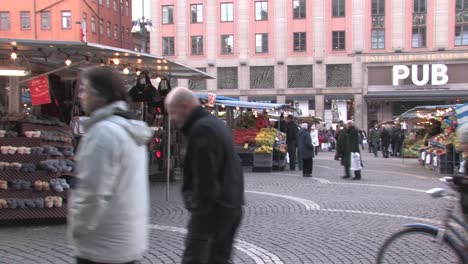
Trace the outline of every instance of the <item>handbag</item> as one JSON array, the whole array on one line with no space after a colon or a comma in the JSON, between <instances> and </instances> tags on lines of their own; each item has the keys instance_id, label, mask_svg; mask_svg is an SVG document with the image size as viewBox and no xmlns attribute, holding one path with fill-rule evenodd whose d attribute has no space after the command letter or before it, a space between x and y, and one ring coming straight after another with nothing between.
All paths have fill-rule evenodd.
<instances>
[{"instance_id":1,"label":"handbag","mask_svg":"<svg viewBox=\"0 0 468 264\"><path fill-rule=\"evenodd\" d=\"M145 73L141 73L137 78L137 82L135 86L130 89L129 94L131 98L134 102L147 102L149 106L158 106L162 105L163 101L161 96L156 88L152 85L149 77L147 72ZM144 75L144 83L141 83L141 75Z\"/></svg>"},{"instance_id":2,"label":"handbag","mask_svg":"<svg viewBox=\"0 0 468 264\"><path fill-rule=\"evenodd\" d=\"M361 156L359 152L351 152L351 163L350 170L354 171L358 171L362 169L361 162Z\"/></svg>"}]
</instances>

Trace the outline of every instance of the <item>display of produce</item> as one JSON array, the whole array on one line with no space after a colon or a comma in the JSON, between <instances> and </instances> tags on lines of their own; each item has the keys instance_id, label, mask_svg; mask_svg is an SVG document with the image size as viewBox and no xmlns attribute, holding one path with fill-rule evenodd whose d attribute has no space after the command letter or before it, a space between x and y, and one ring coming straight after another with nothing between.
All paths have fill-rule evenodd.
<instances>
[{"instance_id":1,"label":"display of produce","mask_svg":"<svg viewBox=\"0 0 468 264\"><path fill-rule=\"evenodd\" d=\"M234 140L235 145L254 144L256 143L256 137L259 132L257 129L234 129L233 131L232 129Z\"/></svg>"},{"instance_id":2,"label":"display of produce","mask_svg":"<svg viewBox=\"0 0 468 264\"><path fill-rule=\"evenodd\" d=\"M276 136L278 132L276 129L267 129L265 128L260 130L255 139L257 147L256 152L257 153L272 153L273 151L273 147L275 143Z\"/></svg>"}]
</instances>

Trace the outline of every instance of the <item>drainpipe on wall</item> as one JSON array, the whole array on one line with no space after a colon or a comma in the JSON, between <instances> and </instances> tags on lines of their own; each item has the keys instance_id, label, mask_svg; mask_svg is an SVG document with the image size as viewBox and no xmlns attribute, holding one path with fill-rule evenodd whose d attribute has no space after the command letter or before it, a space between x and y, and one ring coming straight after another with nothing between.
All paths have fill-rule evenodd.
<instances>
[{"instance_id":1,"label":"drainpipe on wall","mask_svg":"<svg viewBox=\"0 0 468 264\"><path fill-rule=\"evenodd\" d=\"M37 19L36 6L36 0L33 0L33 13L34 17L33 21L34 25L34 39L37 40L37 21L36 17Z\"/></svg>"}]
</instances>

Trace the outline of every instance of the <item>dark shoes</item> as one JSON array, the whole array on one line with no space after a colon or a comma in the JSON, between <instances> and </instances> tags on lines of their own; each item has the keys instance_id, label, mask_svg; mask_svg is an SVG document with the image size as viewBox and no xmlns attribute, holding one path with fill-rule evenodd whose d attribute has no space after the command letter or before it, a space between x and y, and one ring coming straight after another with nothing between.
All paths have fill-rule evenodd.
<instances>
[{"instance_id":1,"label":"dark shoes","mask_svg":"<svg viewBox=\"0 0 468 264\"><path fill-rule=\"evenodd\" d=\"M303 177L312 177L312 175L310 174L307 174L303 175Z\"/></svg>"},{"instance_id":2,"label":"dark shoes","mask_svg":"<svg viewBox=\"0 0 468 264\"><path fill-rule=\"evenodd\" d=\"M343 179L347 179L351 177L349 176L342 176Z\"/></svg>"},{"instance_id":3,"label":"dark shoes","mask_svg":"<svg viewBox=\"0 0 468 264\"><path fill-rule=\"evenodd\" d=\"M355 178L351 178L351 180L361 180L361 177L353 177Z\"/></svg>"}]
</instances>

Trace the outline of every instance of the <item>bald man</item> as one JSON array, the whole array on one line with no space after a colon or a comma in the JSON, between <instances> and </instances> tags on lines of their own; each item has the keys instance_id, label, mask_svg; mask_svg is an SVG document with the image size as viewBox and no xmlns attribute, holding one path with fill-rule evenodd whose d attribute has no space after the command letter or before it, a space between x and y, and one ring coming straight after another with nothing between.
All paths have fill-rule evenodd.
<instances>
[{"instance_id":1,"label":"bald man","mask_svg":"<svg viewBox=\"0 0 468 264\"><path fill-rule=\"evenodd\" d=\"M239 157L234 150L234 145L231 131L223 122L209 113L200 105L199 101L190 90L182 87L177 87L170 92L165 101L165 105L171 119L177 128L182 131L187 140L187 148L184 166L184 176L182 192L186 209L190 212L190 219L188 225L188 231L182 264L224 264L231 263L230 261L234 239L242 217L242 206L244 202L244 195L243 172Z\"/></svg>"}]
</instances>

